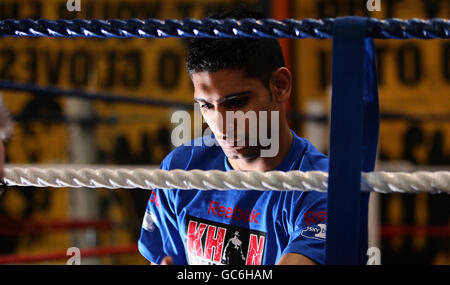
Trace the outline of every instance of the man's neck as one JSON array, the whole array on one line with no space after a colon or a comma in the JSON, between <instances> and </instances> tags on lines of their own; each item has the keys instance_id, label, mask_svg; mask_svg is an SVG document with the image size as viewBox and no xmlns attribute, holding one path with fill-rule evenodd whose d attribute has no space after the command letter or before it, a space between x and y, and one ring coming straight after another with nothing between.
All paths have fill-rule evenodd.
<instances>
[{"instance_id":1,"label":"man's neck","mask_svg":"<svg viewBox=\"0 0 450 285\"><path fill-rule=\"evenodd\" d=\"M278 154L273 157L259 157L251 161L247 161L244 159L232 159L228 158L228 161L231 167L236 170L246 170L269 171L274 169L281 164L288 154L292 144L293 138L292 131L286 126L280 133L279 149Z\"/></svg>"}]
</instances>

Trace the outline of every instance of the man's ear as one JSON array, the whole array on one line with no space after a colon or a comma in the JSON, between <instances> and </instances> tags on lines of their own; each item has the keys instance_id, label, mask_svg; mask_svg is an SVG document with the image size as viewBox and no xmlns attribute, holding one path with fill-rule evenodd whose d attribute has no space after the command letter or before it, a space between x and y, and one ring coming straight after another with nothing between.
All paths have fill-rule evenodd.
<instances>
[{"instance_id":1,"label":"man's ear","mask_svg":"<svg viewBox=\"0 0 450 285\"><path fill-rule=\"evenodd\" d=\"M289 100L292 89L292 77L291 73L289 69L285 67L280 67L280 68L276 70L273 74L271 82L272 91L275 98L278 103L282 103L287 101Z\"/></svg>"}]
</instances>

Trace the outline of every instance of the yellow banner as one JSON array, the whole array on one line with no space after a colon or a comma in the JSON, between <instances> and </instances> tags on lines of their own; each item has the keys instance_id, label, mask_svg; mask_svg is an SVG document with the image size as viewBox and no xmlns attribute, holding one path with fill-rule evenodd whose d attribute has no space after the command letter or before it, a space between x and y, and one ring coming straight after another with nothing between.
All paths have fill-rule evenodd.
<instances>
[{"instance_id":1,"label":"yellow banner","mask_svg":"<svg viewBox=\"0 0 450 285\"><path fill-rule=\"evenodd\" d=\"M107 92L123 96L193 102L191 83L185 69L185 39L148 39L18 38L8 37L0 39L0 79L64 88L77 88L90 91ZM82 126L82 115L87 115L86 131L94 134L94 143L89 149L94 153L93 162L108 164L133 164L158 165L171 148L170 142L171 116L173 109L123 104L111 104L97 101L78 111L71 110L66 98L52 98L44 95L32 96L27 92L15 92L0 90L9 109L18 119L13 137L7 144L7 159L9 163L73 163L73 146L79 143L69 126ZM164 19L203 18L212 13L232 8L237 1L223 0L188 1L182 0L165 1L131 0L81 0L80 11L67 11L66 0L51 1L43 0L6 0L0 2L0 18L5 19L55 19L90 18L103 19L153 18ZM113 191L97 190L100 218L124 225L119 228L98 232L97 240L99 245L136 243L149 192L122 190ZM50 222L70 219L69 189L49 189L11 188L0 202L1 216L32 220L39 219ZM3 253L30 253L66 249L73 245L69 230L31 237L27 236L17 237ZM105 259L103 263L144 263L143 257L133 255L134 259ZM95 123L94 118L111 118L113 123ZM36 118L50 118L50 122L44 122ZM257 1L246 1L251 4Z\"/></svg>"},{"instance_id":2,"label":"yellow banner","mask_svg":"<svg viewBox=\"0 0 450 285\"><path fill-rule=\"evenodd\" d=\"M414 160L418 163L449 164L450 147L450 40L375 40L377 55L377 67L379 84L380 111L385 114L399 113L409 115L409 120L381 120L379 153L383 159L399 159ZM294 41L295 49L295 80L297 108L304 112L315 112L318 103L324 112L328 112L330 106L332 47L332 40L307 39ZM381 11L367 11L366 1L306 0L304 1L295 1L295 18L324 18L351 15L380 18L400 18L404 19L419 18L427 19L439 17L450 18L450 1L427 1L415 0L381 1Z\"/></svg>"}]
</instances>

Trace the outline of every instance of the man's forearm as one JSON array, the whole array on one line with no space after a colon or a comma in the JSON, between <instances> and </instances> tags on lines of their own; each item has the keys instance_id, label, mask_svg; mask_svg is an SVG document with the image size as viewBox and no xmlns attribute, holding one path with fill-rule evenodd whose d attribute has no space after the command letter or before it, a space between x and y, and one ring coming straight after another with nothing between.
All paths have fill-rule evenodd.
<instances>
[{"instance_id":1,"label":"man's forearm","mask_svg":"<svg viewBox=\"0 0 450 285\"><path fill-rule=\"evenodd\" d=\"M280 258L277 264L278 265L317 265L317 263L307 257L306 257L303 255L295 253L287 253Z\"/></svg>"}]
</instances>

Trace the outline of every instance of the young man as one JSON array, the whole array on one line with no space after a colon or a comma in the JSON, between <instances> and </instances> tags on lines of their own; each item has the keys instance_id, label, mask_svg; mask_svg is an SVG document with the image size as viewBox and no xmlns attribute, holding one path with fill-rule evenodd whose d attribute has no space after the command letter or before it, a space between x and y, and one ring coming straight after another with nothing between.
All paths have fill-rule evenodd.
<instances>
[{"instance_id":1,"label":"young man","mask_svg":"<svg viewBox=\"0 0 450 285\"><path fill-rule=\"evenodd\" d=\"M189 144L176 148L163 161L160 168L167 170L177 169L230 170L288 171L293 170L308 171L315 170L328 171L328 159L305 139L299 137L289 128L286 118L285 104L291 95L292 79L290 71L285 67L281 49L277 39L192 39L188 47L187 68L194 86L194 100L200 104L201 112L213 134L195 140ZM165 189L155 189L150 196L138 245L142 255L154 264L250 264L262 265L285 264L323 264L325 259L326 194L317 192L287 191L243 191L239 190L211 191ZM250 144L255 128L237 128L235 124L226 124L227 112L257 113L257 137L265 129L278 144L276 155L262 155L270 146L260 143ZM263 18L258 14L240 9L214 17L220 19ZM267 120L263 121L261 115L265 112ZM210 140L215 140L216 145L211 146ZM200 139L202 146L196 146Z\"/></svg>"}]
</instances>

